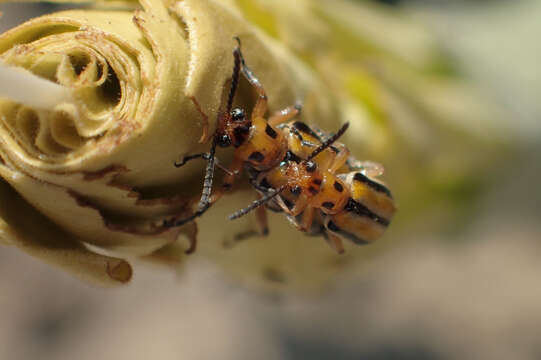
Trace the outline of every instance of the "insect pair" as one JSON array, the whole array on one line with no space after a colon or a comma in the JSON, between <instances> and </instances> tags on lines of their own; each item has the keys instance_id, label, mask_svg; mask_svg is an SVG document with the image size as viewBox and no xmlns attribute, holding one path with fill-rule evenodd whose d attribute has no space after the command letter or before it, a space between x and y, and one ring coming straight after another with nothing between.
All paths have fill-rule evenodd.
<instances>
[{"instance_id":1,"label":"insect pair","mask_svg":"<svg viewBox=\"0 0 541 360\"><path fill-rule=\"evenodd\" d=\"M174 165L178 167L193 159L206 159L207 163L202 193L197 209L192 215L184 219L166 222L166 226L181 226L199 217L234 184L236 178L244 168L249 176L250 182L260 195L258 200L231 215L229 219L237 219L255 209L260 234L268 234L266 209L285 213L288 219L300 230L310 235L322 235L339 254L344 251L342 239L347 239L357 244L368 244L380 237L386 229L395 210L394 201L387 187L373 178L383 173L380 164L355 160L345 145L337 141L348 129L349 124L345 123L334 135L328 136L321 131L302 122L293 120L301 111L300 105L290 106L266 118L267 109L267 97L263 86L246 64L242 54L240 40L236 38L238 44L233 51L234 63L231 84L225 111L218 115L216 131L209 152L190 155ZM258 94L250 116L241 108L232 108L241 73ZM227 169L217 163L216 147L231 147L235 149L233 162ZM212 193L214 171L217 164L226 172L222 188ZM192 243L191 252L196 248Z\"/></svg>"}]
</instances>

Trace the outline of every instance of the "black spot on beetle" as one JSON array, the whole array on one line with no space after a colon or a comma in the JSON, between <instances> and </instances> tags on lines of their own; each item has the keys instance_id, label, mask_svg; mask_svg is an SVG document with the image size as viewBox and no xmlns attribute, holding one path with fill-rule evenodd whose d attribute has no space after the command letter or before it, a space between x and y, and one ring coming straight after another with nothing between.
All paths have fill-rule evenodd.
<instances>
[{"instance_id":1,"label":"black spot on beetle","mask_svg":"<svg viewBox=\"0 0 541 360\"><path fill-rule=\"evenodd\" d=\"M318 191L315 187L311 186L308 189L308 190L311 194L315 194L314 195L318 193Z\"/></svg>"},{"instance_id":2,"label":"black spot on beetle","mask_svg":"<svg viewBox=\"0 0 541 360\"><path fill-rule=\"evenodd\" d=\"M265 129L265 133L270 137L274 139L276 139L278 135L276 131L269 125L267 124Z\"/></svg>"},{"instance_id":3,"label":"black spot on beetle","mask_svg":"<svg viewBox=\"0 0 541 360\"><path fill-rule=\"evenodd\" d=\"M316 178L317 179L313 179L312 182L313 183L319 186L320 185L322 184L322 179Z\"/></svg>"},{"instance_id":4,"label":"black spot on beetle","mask_svg":"<svg viewBox=\"0 0 541 360\"><path fill-rule=\"evenodd\" d=\"M264 160L264 156L261 152L257 151L251 153L247 160L249 160L257 162L261 162Z\"/></svg>"},{"instance_id":5,"label":"black spot on beetle","mask_svg":"<svg viewBox=\"0 0 541 360\"><path fill-rule=\"evenodd\" d=\"M327 202L323 202L322 205L324 207L328 209L332 209L333 208L335 204L333 202L325 201Z\"/></svg>"},{"instance_id":6,"label":"black spot on beetle","mask_svg":"<svg viewBox=\"0 0 541 360\"><path fill-rule=\"evenodd\" d=\"M336 191L337 190L338 192L342 192L344 190L342 184L338 183L340 182L335 181L333 185Z\"/></svg>"}]
</instances>

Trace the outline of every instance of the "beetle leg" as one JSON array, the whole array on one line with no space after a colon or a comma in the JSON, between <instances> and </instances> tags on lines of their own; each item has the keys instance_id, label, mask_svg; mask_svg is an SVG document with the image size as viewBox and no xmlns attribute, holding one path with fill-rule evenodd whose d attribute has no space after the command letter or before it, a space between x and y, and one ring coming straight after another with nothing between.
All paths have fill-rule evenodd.
<instances>
[{"instance_id":1,"label":"beetle leg","mask_svg":"<svg viewBox=\"0 0 541 360\"><path fill-rule=\"evenodd\" d=\"M309 231L312 225L313 220L314 216L314 212L315 208L313 206L309 205L305 208L303 215L302 216L301 229L304 231Z\"/></svg>"},{"instance_id":2,"label":"beetle leg","mask_svg":"<svg viewBox=\"0 0 541 360\"><path fill-rule=\"evenodd\" d=\"M268 121L269 125L274 126L276 126L282 123L284 123L298 115L300 113L301 109L300 105L296 104L298 105L291 106L276 112L269 117Z\"/></svg>"},{"instance_id":3,"label":"beetle leg","mask_svg":"<svg viewBox=\"0 0 541 360\"><path fill-rule=\"evenodd\" d=\"M196 250L197 246L197 239L198 227L195 221L186 226L185 229L185 234L187 237L189 241L189 247L186 251L185 249L185 254L190 254L194 252Z\"/></svg>"},{"instance_id":4,"label":"beetle leg","mask_svg":"<svg viewBox=\"0 0 541 360\"><path fill-rule=\"evenodd\" d=\"M236 38L239 44L234 51L235 57L239 57L241 64L241 71L245 77L255 90L257 95L257 99L253 109L252 110L252 119L264 116L267 110L267 104L268 100L264 88L257 77L253 73L249 67L246 64L240 48L240 40Z\"/></svg>"},{"instance_id":5,"label":"beetle leg","mask_svg":"<svg viewBox=\"0 0 541 360\"><path fill-rule=\"evenodd\" d=\"M249 81L255 89L258 96L256 102L252 111L252 119L258 118L264 116L267 110L267 102L268 102L266 94L263 87L257 78L253 77L253 73L247 68L243 68L243 74L247 77Z\"/></svg>"},{"instance_id":6,"label":"beetle leg","mask_svg":"<svg viewBox=\"0 0 541 360\"><path fill-rule=\"evenodd\" d=\"M341 238L334 234L328 231L326 231L325 239L330 246L339 254L341 254L345 252Z\"/></svg>"},{"instance_id":7,"label":"beetle leg","mask_svg":"<svg viewBox=\"0 0 541 360\"><path fill-rule=\"evenodd\" d=\"M236 179L236 175L238 175L242 169L243 164L243 160L239 157L235 157L233 161L228 170L227 174L224 179L222 187L222 189L226 191L231 189Z\"/></svg>"},{"instance_id":8,"label":"beetle leg","mask_svg":"<svg viewBox=\"0 0 541 360\"><path fill-rule=\"evenodd\" d=\"M384 172L384 168L381 164L371 161L360 161L351 156L347 160L347 164L350 171L354 171L359 170L365 175L371 177L376 177L382 175Z\"/></svg>"},{"instance_id":9,"label":"beetle leg","mask_svg":"<svg viewBox=\"0 0 541 360\"><path fill-rule=\"evenodd\" d=\"M290 208L285 204L285 203L281 197L277 197L277 202L284 212L289 215L293 217L294 217L300 214L305 209L308 204L308 199L305 195L301 194L295 201L294 207Z\"/></svg>"},{"instance_id":10,"label":"beetle leg","mask_svg":"<svg viewBox=\"0 0 541 360\"><path fill-rule=\"evenodd\" d=\"M329 167L328 168L330 173L333 174L341 168L346 164L350 155L350 151L344 145L340 144L340 145L336 147L339 149L339 152L335 155L333 160Z\"/></svg>"},{"instance_id":11,"label":"beetle leg","mask_svg":"<svg viewBox=\"0 0 541 360\"><path fill-rule=\"evenodd\" d=\"M194 105L196 109L200 114L202 118L202 134L199 140L199 143L203 143L209 140L209 122L208 117L202 109L200 105L195 97L191 96L190 98Z\"/></svg>"},{"instance_id":12,"label":"beetle leg","mask_svg":"<svg viewBox=\"0 0 541 360\"><path fill-rule=\"evenodd\" d=\"M267 215L266 210L264 206L259 206L255 211L256 220L259 231L259 234L264 236L268 235L269 232Z\"/></svg>"}]
</instances>

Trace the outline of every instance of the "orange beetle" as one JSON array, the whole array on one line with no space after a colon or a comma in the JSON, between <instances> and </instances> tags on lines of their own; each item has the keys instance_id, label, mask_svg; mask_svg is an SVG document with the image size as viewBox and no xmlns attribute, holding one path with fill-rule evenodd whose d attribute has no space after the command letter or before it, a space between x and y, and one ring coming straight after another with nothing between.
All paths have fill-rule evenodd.
<instances>
[{"instance_id":1,"label":"orange beetle","mask_svg":"<svg viewBox=\"0 0 541 360\"><path fill-rule=\"evenodd\" d=\"M282 193L266 206L272 210L283 211L298 229L312 235L323 235L332 247L340 253L344 251L341 239L345 238L357 244L367 244L379 238L389 224L395 210L394 202L391 194L387 187L373 178L383 172L381 165L371 162L360 162L351 157L347 148L336 140L347 130L347 123L334 135L326 140L322 138L324 134L309 127L305 124L297 121L280 127L289 130L287 135L289 147L288 154L282 163L275 168L259 173L252 183L260 193L265 194L272 190L280 189ZM246 213L244 209L230 216L235 218ZM349 173L339 173L345 168Z\"/></svg>"},{"instance_id":2,"label":"orange beetle","mask_svg":"<svg viewBox=\"0 0 541 360\"><path fill-rule=\"evenodd\" d=\"M243 168L247 169L251 183L261 195L260 199L231 215L229 219L236 219L256 209L260 234L268 234L268 228L264 204L271 210L283 211L298 229L313 235L323 235L339 253L343 252L342 237L361 245L379 238L390 222L395 209L390 191L381 183L371 177L381 174L381 165L369 162L360 162L352 158L346 146L336 141L346 132L349 124L344 124L336 134L324 139L325 134L299 121L289 121L301 111L300 105L291 106L272 115L266 120L267 98L263 86L246 64L240 49L240 41L237 37L238 45L233 51L234 59L233 75L225 112L219 114L217 127L209 152L187 156L174 166L182 166L189 160L200 158L208 160L202 194L197 210L186 219L166 221L167 226L180 226L200 216L226 191L232 187L236 177ZM233 163L227 168L222 168L226 173L222 189L211 195L214 171L217 161L215 154L217 147L235 147ZM258 96L249 119L243 109L232 107L241 72L254 89ZM352 172L348 174L339 173L345 166ZM191 244L190 252L195 249L195 244Z\"/></svg>"}]
</instances>

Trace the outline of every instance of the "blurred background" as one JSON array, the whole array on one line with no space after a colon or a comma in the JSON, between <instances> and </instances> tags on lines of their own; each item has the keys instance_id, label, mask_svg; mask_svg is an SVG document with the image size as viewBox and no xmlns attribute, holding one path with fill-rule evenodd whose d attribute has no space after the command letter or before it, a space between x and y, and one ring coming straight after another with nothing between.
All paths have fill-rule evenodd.
<instances>
[{"instance_id":1,"label":"blurred background","mask_svg":"<svg viewBox=\"0 0 541 360\"><path fill-rule=\"evenodd\" d=\"M423 215L418 216L413 230L403 225L394 231L385 252L371 260L357 272L337 277L332 286L317 294L297 294L290 292L261 292L230 278L210 262L200 262L175 273L146 265L139 267L131 285L118 289L93 288L12 248L1 247L0 255L0 359L150 359L538 359L541 355L541 288L538 281L541 276L541 135L540 113L541 65L541 2L534 0L415 0L357 1L357 3L422 24L461 73L495 108L509 136L501 156L490 170L480 169L481 187L468 192L467 207L454 207L454 211L462 214L444 215L437 227L423 223ZM57 11L60 5L0 4L2 31L40 13Z\"/></svg>"}]
</instances>

